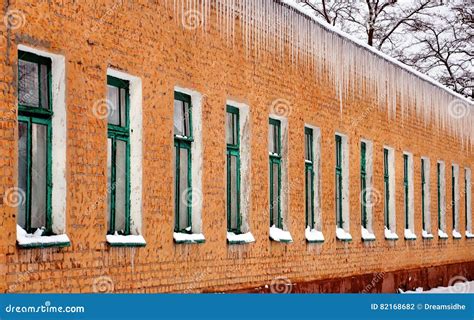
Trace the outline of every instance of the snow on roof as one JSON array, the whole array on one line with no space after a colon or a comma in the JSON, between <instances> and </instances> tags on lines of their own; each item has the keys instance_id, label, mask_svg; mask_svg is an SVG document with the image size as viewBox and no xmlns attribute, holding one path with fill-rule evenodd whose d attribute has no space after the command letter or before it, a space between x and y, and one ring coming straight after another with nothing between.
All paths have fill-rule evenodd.
<instances>
[{"instance_id":1,"label":"snow on roof","mask_svg":"<svg viewBox=\"0 0 474 320\"><path fill-rule=\"evenodd\" d=\"M307 17L326 30L335 34L352 42L356 45L365 49L385 60L399 67L436 86L448 92L457 98L465 101L472 106L473 102L462 95L456 92L444 85L425 74L422 73L410 66L409 66L371 46L357 38L327 23L323 23L317 19L311 8L303 6L302 3L297 3L293 0L281 0L283 5L285 5L299 13Z\"/></svg>"}]
</instances>

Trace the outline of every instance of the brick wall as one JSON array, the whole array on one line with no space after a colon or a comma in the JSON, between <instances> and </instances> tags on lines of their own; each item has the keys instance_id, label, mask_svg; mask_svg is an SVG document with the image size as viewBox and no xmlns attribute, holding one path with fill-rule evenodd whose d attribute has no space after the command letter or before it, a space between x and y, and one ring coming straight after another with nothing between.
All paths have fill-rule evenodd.
<instances>
[{"instance_id":1,"label":"brick wall","mask_svg":"<svg viewBox=\"0 0 474 320\"><path fill-rule=\"evenodd\" d=\"M264 285L281 275L294 282L311 281L362 274L474 261L474 239L422 240L420 157L425 156L431 160L430 186L432 231L436 233L437 210L436 191L436 160L446 161L447 175L451 162L474 168L474 153L444 131L424 124L412 114L401 122L399 105L396 120L389 120L387 114L374 107L375 97L369 92L348 96L341 114L334 87L326 80L315 81L312 73L290 64L275 63L269 56L246 59L241 41L229 47L213 28L209 33L185 30L172 18L173 13L159 1L7 1L1 9L2 15L17 9L21 22L14 28L0 27L0 194L17 185L16 134L16 91L17 45L22 44L66 56L67 154L67 232L72 244L67 248L19 250L16 245L16 209L7 206L1 199L0 242L0 292L91 292L99 280L111 281L115 292L178 292L236 290ZM92 111L94 103L106 96L106 71L108 66L143 78L143 234L147 242L146 248L111 248L106 243L106 187L107 131L106 120L96 118ZM205 244L175 245L173 239L173 92L175 86L190 88L204 94L202 111L204 160L203 177L203 232L206 237ZM225 99L240 101L250 106L252 159L251 164L251 204L249 226L257 242L249 245L232 246L226 245L225 174ZM291 244L271 242L268 236L269 205L267 136L268 120L272 102L279 98L286 99L291 105L288 113L289 133L289 178L291 182L288 225L294 240ZM396 153L396 184L397 232L401 239L395 242L385 241L383 233L383 203L381 199L374 208L374 229L377 240L369 244L360 241L359 166L360 138L372 140L374 144L374 188L383 191L383 145L393 146ZM326 240L323 245L307 244L304 235L304 123L320 127L322 136L322 224ZM350 152L350 230L354 240L348 243L335 240L334 175L334 135L336 131L348 135ZM411 151L414 157L415 223L416 241L403 241L403 150ZM447 178L447 233L451 234L450 182ZM461 204L464 200L464 171L460 171ZM460 231L465 230L464 206L460 207ZM366 115L362 121L352 122L362 114Z\"/></svg>"}]
</instances>

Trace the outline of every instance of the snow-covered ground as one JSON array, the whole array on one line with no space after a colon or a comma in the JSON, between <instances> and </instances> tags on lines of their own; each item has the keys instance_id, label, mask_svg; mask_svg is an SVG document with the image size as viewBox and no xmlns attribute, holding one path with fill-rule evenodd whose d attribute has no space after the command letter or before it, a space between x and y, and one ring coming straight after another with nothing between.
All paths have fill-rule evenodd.
<instances>
[{"instance_id":1,"label":"snow-covered ground","mask_svg":"<svg viewBox=\"0 0 474 320\"><path fill-rule=\"evenodd\" d=\"M451 286L447 287L438 287L427 291L423 291L423 288L418 288L414 291L410 291L402 292L401 290L401 293L474 293L474 281L467 282L460 281L456 282Z\"/></svg>"}]
</instances>

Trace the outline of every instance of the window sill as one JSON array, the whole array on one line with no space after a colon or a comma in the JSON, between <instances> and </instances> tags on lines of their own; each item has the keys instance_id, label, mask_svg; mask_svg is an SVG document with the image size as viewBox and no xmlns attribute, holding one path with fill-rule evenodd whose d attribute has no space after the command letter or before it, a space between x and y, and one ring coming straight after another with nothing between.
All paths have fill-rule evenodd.
<instances>
[{"instance_id":1,"label":"window sill","mask_svg":"<svg viewBox=\"0 0 474 320\"><path fill-rule=\"evenodd\" d=\"M305 230L305 234L306 240L308 243L323 243L325 240L324 236L322 232L315 229L310 229L309 225Z\"/></svg>"},{"instance_id":2,"label":"window sill","mask_svg":"<svg viewBox=\"0 0 474 320\"><path fill-rule=\"evenodd\" d=\"M474 239L474 234L470 232L466 231L465 236L467 239Z\"/></svg>"},{"instance_id":3,"label":"window sill","mask_svg":"<svg viewBox=\"0 0 474 320\"><path fill-rule=\"evenodd\" d=\"M404 234L404 239L407 241L413 241L417 240L417 237L411 229L405 229Z\"/></svg>"},{"instance_id":4,"label":"window sill","mask_svg":"<svg viewBox=\"0 0 474 320\"><path fill-rule=\"evenodd\" d=\"M112 247L144 247L146 246L146 242L142 235L120 235L114 234L116 235L107 235L106 238L108 245Z\"/></svg>"},{"instance_id":5,"label":"window sill","mask_svg":"<svg viewBox=\"0 0 474 320\"><path fill-rule=\"evenodd\" d=\"M426 232L428 231L423 230L422 233L422 238L425 240L433 240L434 238L433 234Z\"/></svg>"},{"instance_id":6,"label":"window sill","mask_svg":"<svg viewBox=\"0 0 474 320\"><path fill-rule=\"evenodd\" d=\"M458 231L454 230L453 231L452 233L453 239L461 239L462 237L462 236Z\"/></svg>"},{"instance_id":7,"label":"window sill","mask_svg":"<svg viewBox=\"0 0 474 320\"><path fill-rule=\"evenodd\" d=\"M385 238L385 240L394 241L399 240L399 239L398 235L394 232L386 228L385 228L384 232Z\"/></svg>"},{"instance_id":8,"label":"window sill","mask_svg":"<svg viewBox=\"0 0 474 320\"><path fill-rule=\"evenodd\" d=\"M274 226L273 225L270 229L270 239L276 242L289 243L293 242L292 236L291 235L289 231L285 231L281 229Z\"/></svg>"},{"instance_id":9,"label":"window sill","mask_svg":"<svg viewBox=\"0 0 474 320\"><path fill-rule=\"evenodd\" d=\"M363 227L361 227L361 235L362 241L366 241L370 242L371 241L375 241L376 239L375 235L371 232L365 228Z\"/></svg>"},{"instance_id":10,"label":"window sill","mask_svg":"<svg viewBox=\"0 0 474 320\"><path fill-rule=\"evenodd\" d=\"M449 238L448 234L441 230L438 230L438 235L439 239L447 239Z\"/></svg>"},{"instance_id":11,"label":"window sill","mask_svg":"<svg viewBox=\"0 0 474 320\"><path fill-rule=\"evenodd\" d=\"M62 247L66 247L70 246L70 241L67 235L65 234L58 235L46 236L41 235L42 231L37 234L28 234L24 229L17 225L17 245L21 248L27 249L30 248L41 248Z\"/></svg>"},{"instance_id":12,"label":"window sill","mask_svg":"<svg viewBox=\"0 0 474 320\"><path fill-rule=\"evenodd\" d=\"M232 245L234 244L238 245L239 244L247 244L255 242L255 240L251 232L249 232L242 234L236 234L232 232L227 232L227 240L228 244Z\"/></svg>"},{"instance_id":13,"label":"window sill","mask_svg":"<svg viewBox=\"0 0 474 320\"><path fill-rule=\"evenodd\" d=\"M174 232L173 236L175 244L198 244L205 243L205 238L203 234L191 234Z\"/></svg>"},{"instance_id":14,"label":"window sill","mask_svg":"<svg viewBox=\"0 0 474 320\"><path fill-rule=\"evenodd\" d=\"M350 233L345 231L345 230L341 228L337 228L336 231L336 236L337 240L341 241L348 242L352 241L352 237Z\"/></svg>"}]
</instances>

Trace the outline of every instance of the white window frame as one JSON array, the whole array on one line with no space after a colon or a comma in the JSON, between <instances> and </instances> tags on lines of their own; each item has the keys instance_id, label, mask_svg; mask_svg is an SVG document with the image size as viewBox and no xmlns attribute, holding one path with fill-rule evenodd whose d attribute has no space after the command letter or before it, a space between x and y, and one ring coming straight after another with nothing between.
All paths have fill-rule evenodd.
<instances>
[{"instance_id":1,"label":"white window frame","mask_svg":"<svg viewBox=\"0 0 474 320\"><path fill-rule=\"evenodd\" d=\"M339 132L336 132L335 136L341 137L342 167L342 201L341 199L342 207L342 228L339 228L336 223L336 239L343 241L351 241L352 237L350 233L350 199L349 176L350 178L349 169L349 140L347 135ZM337 215L337 204L335 204L335 210ZM337 197L335 195L334 199L337 201ZM335 146L335 151L337 152ZM333 189L336 191L336 188Z\"/></svg>"}]
</instances>

